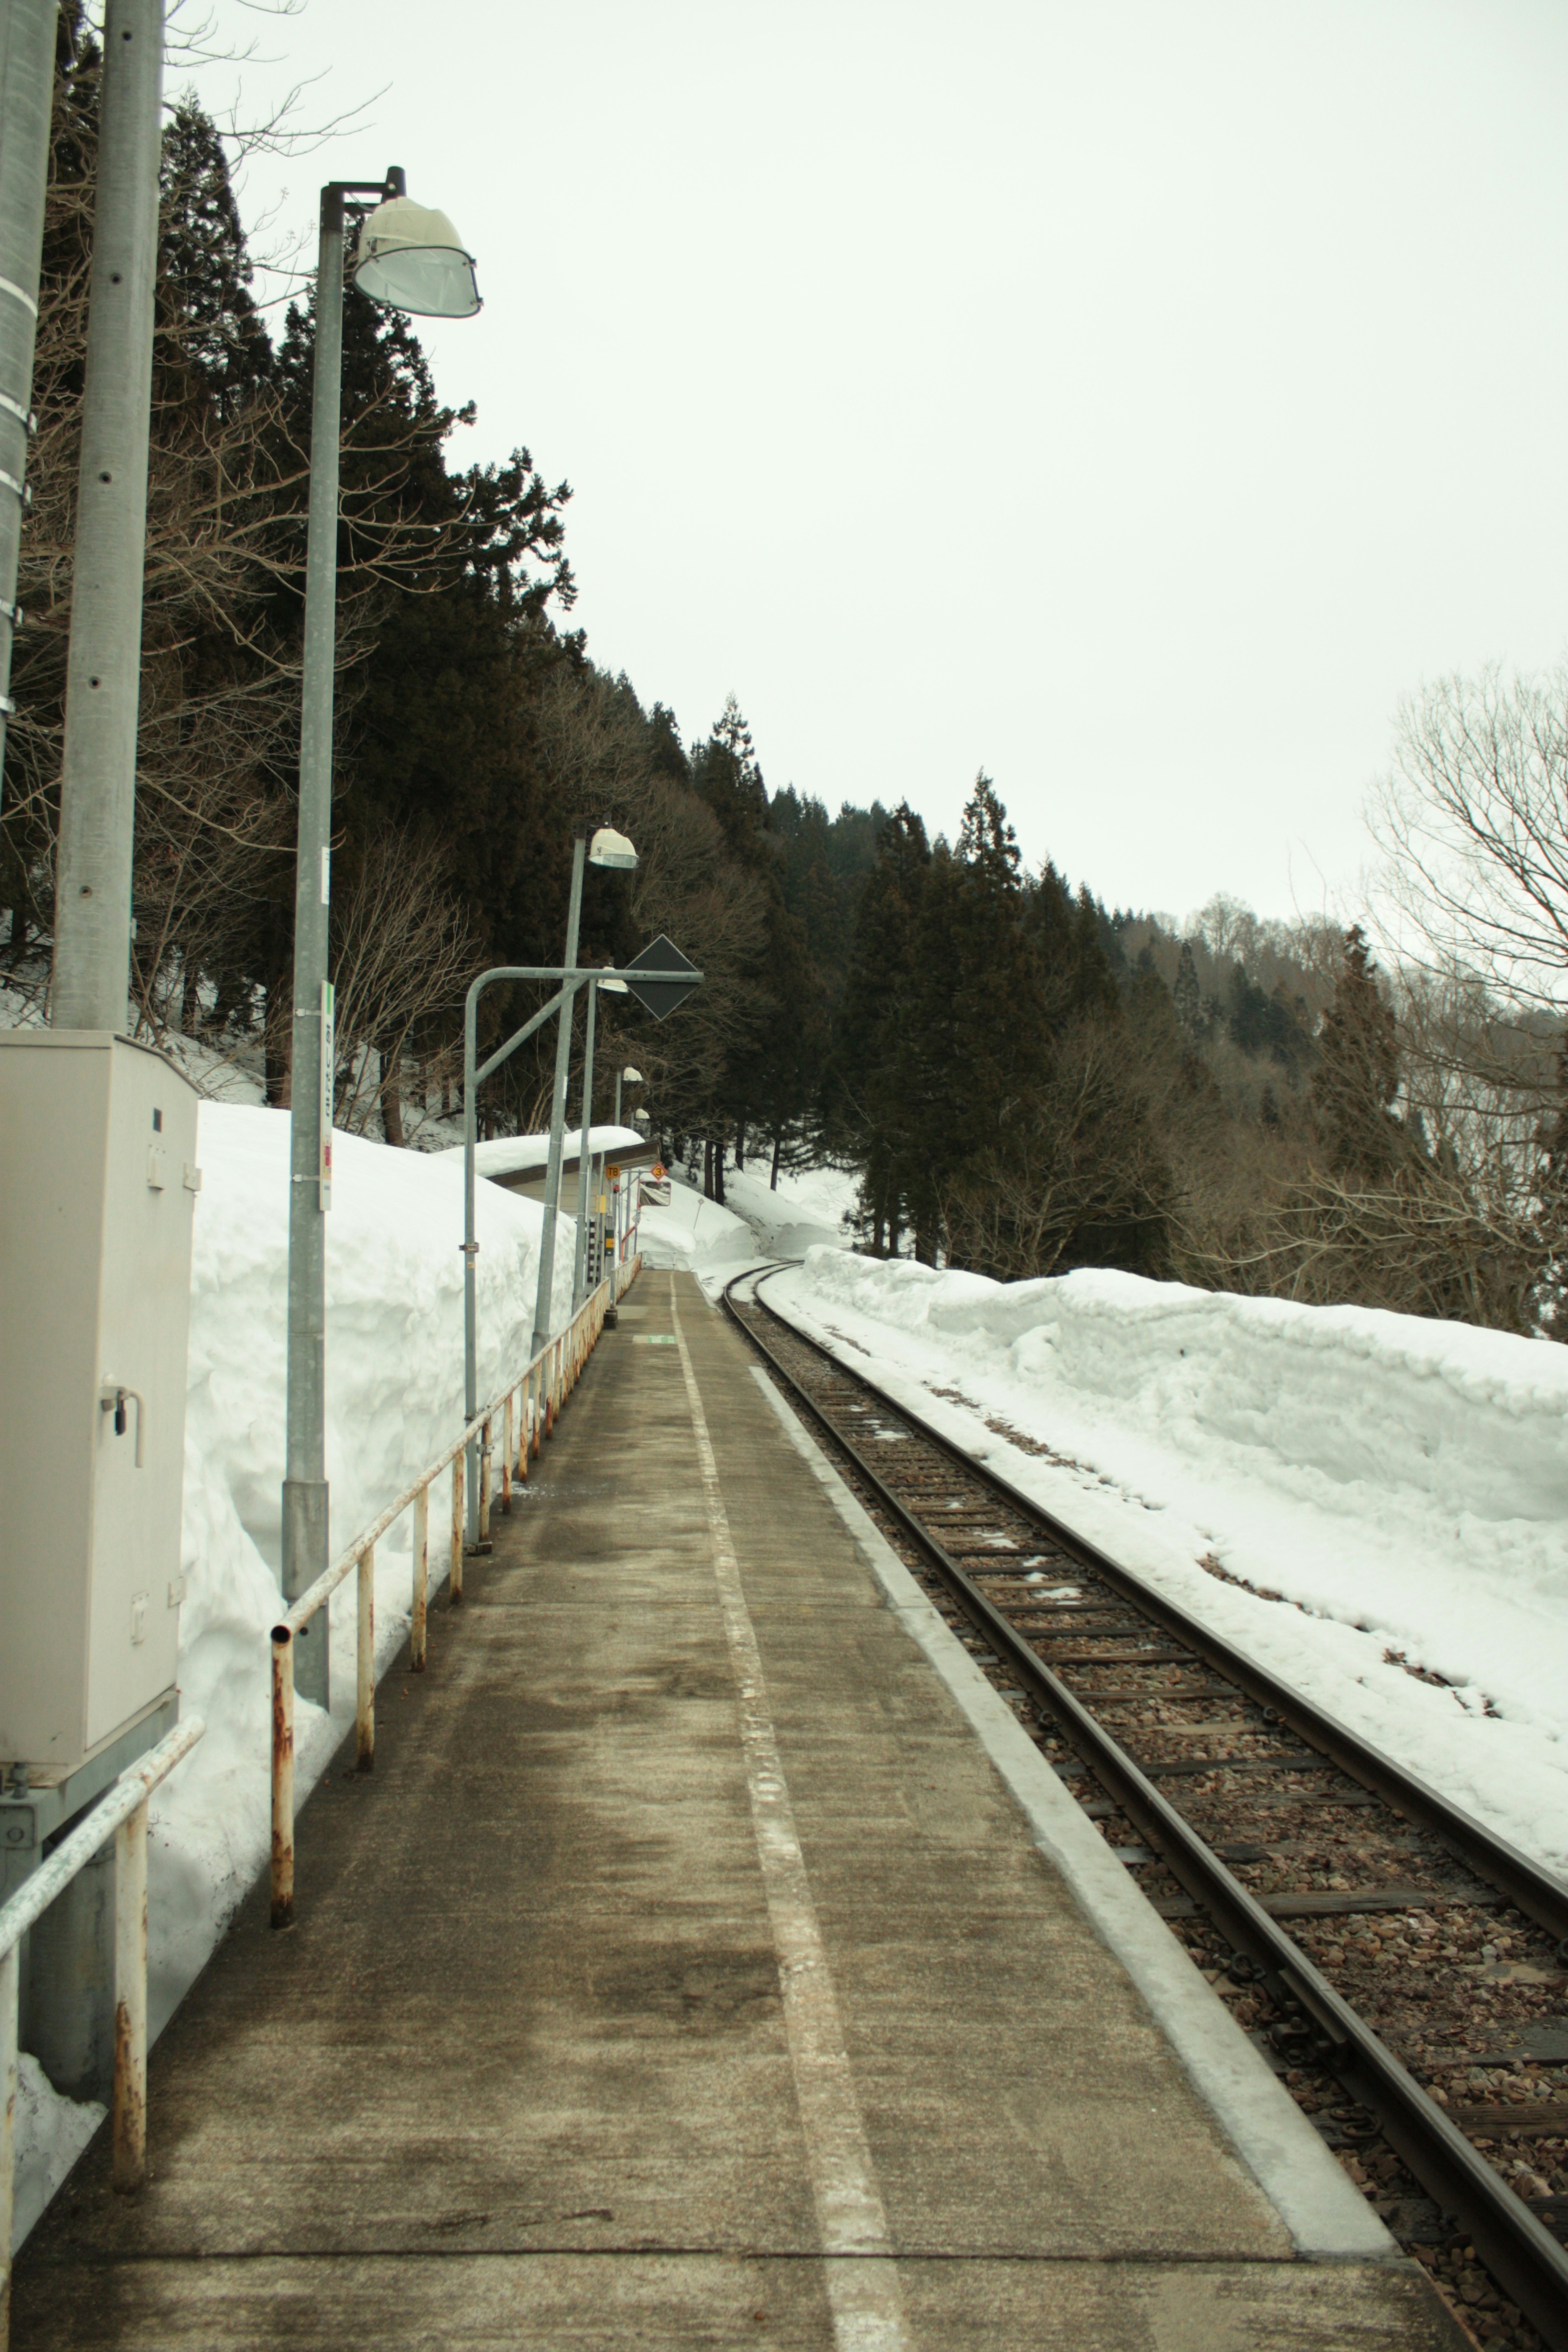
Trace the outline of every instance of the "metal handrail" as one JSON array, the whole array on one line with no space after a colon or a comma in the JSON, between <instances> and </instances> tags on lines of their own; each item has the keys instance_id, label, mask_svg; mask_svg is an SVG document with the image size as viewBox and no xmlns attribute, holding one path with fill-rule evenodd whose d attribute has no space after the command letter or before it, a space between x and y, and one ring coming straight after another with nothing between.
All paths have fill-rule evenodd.
<instances>
[{"instance_id":1,"label":"metal handrail","mask_svg":"<svg viewBox=\"0 0 1568 2352\"><path fill-rule=\"evenodd\" d=\"M0 1909L0 2352L8 2345L15 2174L15 2118L17 2093L21 1938L112 1837L115 1843L114 1989L115 2009L111 2177L114 2189L129 2192L142 2187L146 2178L147 1932L147 1829L150 1794L205 1735L205 1720L193 1715L121 1775L112 1788Z\"/></svg>"},{"instance_id":2,"label":"metal handrail","mask_svg":"<svg viewBox=\"0 0 1568 2352\"><path fill-rule=\"evenodd\" d=\"M641 1268L641 1253L608 1272L563 1328L532 1357L521 1371L468 1420L456 1437L299 1598L272 1629L270 1918L274 1928L289 1927L295 1917L294 1767L294 1642L352 1572L358 1574L356 1733L356 1769L373 1769L374 1755L374 1559L376 1544L406 1508L413 1507L411 1671L425 1671L426 1653L429 1492L436 1478L449 1465L452 1473L449 1594L453 1606L463 1601L466 1454L479 1439L479 1540L489 1538L493 1423L503 1419L501 1503L510 1511L512 1477L527 1483L529 1460L539 1453L599 1335L608 1307L622 1296Z\"/></svg>"}]
</instances>

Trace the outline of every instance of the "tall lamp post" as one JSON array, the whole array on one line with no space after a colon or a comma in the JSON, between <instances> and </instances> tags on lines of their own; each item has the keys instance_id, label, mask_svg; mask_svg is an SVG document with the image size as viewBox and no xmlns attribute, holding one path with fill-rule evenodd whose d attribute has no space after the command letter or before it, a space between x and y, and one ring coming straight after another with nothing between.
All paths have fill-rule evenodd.
<instances>
[{"instance_id":1,"label":"tall lamp post","mask_svg":"<svg viewBox=\"0 0 1568 2352\"><path fill-rule=\"evenodd\" d=\"M592 1146L592 1120L596 1003L599 992L628 994L626 982L613 976L589 981L583 1087L582 1121L578 1171L578 1209L574 1252L573 1306L574 1313L587 1294L588 1239L591 1220L597 1217L598 1185L592 1181L595 1160Z\"/></svg>"},{"instance_id":2,"label":"tall lamp post","mask_svg":"<svg viewBox=\"0 0 1568 2352\"><path fill-rule=\"evenodd\" d=\"M329 1565L329 1498L325 1470L325 1213L331 1202L332 991L328 975L332 749L345 226L350 211L363 215L352 274L359 289L378 303L419 316L471 317L480 307L472 261L447 216L409 200L402 170L393 166L378 183L330 183L321 193L305 606L295 929L287 1361L287 1456L282 1495L282 1576L285 1599L298 1599ZM317 1617L321 1638L300 1654L300 1693L324 1706L331 1702L326 1613Z\"/></svg>"},{"instance_id":3,"label":"tall lamp post","mask_svg":"<svg viewBox=\"0 0 1568 2352\"><path fill-rule=\"evenodd\" d=\"M643 1082L642 1074L631 1065L617 1066L613 1124L618 1129L621 1123L623 1084L640 1086ZM622 1186L617 1182L615 1204L615 1255L618 1263L621 1232Z\"/></svg>"},{"instance_id":4,"label":"tall lamp post","mask_svg":"<svg viewBox=\"0 0 1568 2352\"><path fill-rule=\"evenodd\" d=\"M553 1270L574 994L579 982L567 982L559 1025L531 1353L536 1355L551 1338ZM615 869L634 869L638 856L629 839L609 827L599 827L589 840L587 821L577 821L563 963L568 972L575 968L585 862Z\"/></svg>"}]
</instances>

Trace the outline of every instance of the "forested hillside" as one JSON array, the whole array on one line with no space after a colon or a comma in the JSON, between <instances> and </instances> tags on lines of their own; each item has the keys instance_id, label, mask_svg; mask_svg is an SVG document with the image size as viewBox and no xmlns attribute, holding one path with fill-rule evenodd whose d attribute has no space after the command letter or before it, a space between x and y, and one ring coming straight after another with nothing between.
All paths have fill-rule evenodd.
<instances>
[{"instance_id":1,"label":"forested hillside","mask_svg":"<svg viewBox=\"0 0 1568 2352\"><path fill-rule=\"evenodd\" d=\"M1360 930L1263 921L1223 897L1190 920L1113 909L1084 881L1026 866L995 784L978 775L951 838L931 836L891 775L865 806L830 811L795 784L770 791L738 703L689 735L649 682L606 673L571 622L575 589L565 545L571 492L520 443L504 467L463 464L468 411L442 407L412 324L346 295L331 961L337 988L337 1121L404 1145L458 1099L463 991L487 964L550 962L561 956L574 819L616 824L638 847L635 875L588 873L581 952L608 962L666 931L707 975L680 1017L663 1026L605 999L603 1070L634 1058L658 1139L721 1198L726 1165L829 1158L860 1176L860 1244L1011 1277L1104 1265L1220 1287L1384 1304L1529 1331L1555 1316L1568 1132L1552 1004L1455 960L1381 973ZM176 106L164 144L135 865L134 1007L151 1039L195 1039L286 1105L311 331L308 308L264 318L218 132L189 97ZM39 999L47 989L100 61L76 5L63 10L35 397L38 414L0 846L9 984ZM487 1084L478 1108L482 1134L537 1125L546 1098L547 1037ZM539 993L514 987L483 1000L487 1042L513 1027Z\"/></svg>"}]
</instances>

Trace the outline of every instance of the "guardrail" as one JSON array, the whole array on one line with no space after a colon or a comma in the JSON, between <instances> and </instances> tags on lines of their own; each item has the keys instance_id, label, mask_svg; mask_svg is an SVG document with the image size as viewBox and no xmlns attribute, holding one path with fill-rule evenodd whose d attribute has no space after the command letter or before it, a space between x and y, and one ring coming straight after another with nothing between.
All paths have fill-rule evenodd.
<instances>
[{"instance_id":1,"label":"guardrail","mask_svg":"<svg viewBox=\"0 0 1568 2352\"><path fill-rule=\"evenodd\" d=\"M203 1718L190 1717L126 1771L0 1910L0 2352L8 2345L15 2174L15 2117L18 2085L19 1965L21 1938L112 1836L115 1843L114 1992L115 2005L111 2178L114 2189L128 2192L142 2187L146 2177L147 1805L152 1792L205 1734Z\"/></svg>"},{"instance_id":2,"label":"guardrail","mask_svg":"<svg viewBox=\"0 0 1568 2352\"><path fill-rule=\"evenodd\" d=\"M520 1374L475 1414L450 1444L299 1599L272 1630L270 1918L273 1928L288 1928L295 1917L294 1767L294 1642L348 1575L358 1573L356 1764L361 1772L373 1769L374 1754L374 1559L376 1544L406 1509L413 1508L411 1670L425 1670L428 1587L428 1521L431 1486L446 1469L451 1469L449 1598L453 1606L462 1601L465 1518L465 1455L470 1442L479 1437L479 1538L482 1544L489 1534L492 1425L502 1421L501 1503L509 1510L513 1476L526 1484L529 1460L537 1456L603 1328L606 1308L625 1293L641 1267L641 1254L612 1270L580 1307L568 1325L534 1356Z\"/></svg>"}]
</instances>

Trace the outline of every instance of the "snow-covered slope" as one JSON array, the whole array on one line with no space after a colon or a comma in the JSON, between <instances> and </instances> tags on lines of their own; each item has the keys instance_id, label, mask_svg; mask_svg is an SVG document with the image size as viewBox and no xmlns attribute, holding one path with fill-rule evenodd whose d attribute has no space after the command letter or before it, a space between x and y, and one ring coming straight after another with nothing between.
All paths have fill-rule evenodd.
<instances>
[{"instance_id":1,"label":"snow-covered slope","mask_svg":"<svg viewBox=\"0 0 1568 2352\"><path fill-rule=\"evenodd\" d=\"M726 1205L710 1202L677 1170L670 1173L671 1200L668 1209L643 1209L641 1232L644 1252L649 1265L694 1271L711 1297L743 1265L766 1258L800 1256L814 1245L845 1246L842 1221L856 1194L855 1178L831 1169L814 1169L781 1176L775 1190L755 1166L742 1173L730 1167L725 1173Z\"/></svg>"},{"instance_id":2,"label":"snow-covered slope","mask_svg":"<svg viewBox=\"0 0 1568 2352\"><path fill-rule=\"evenodd\" d=\"M1368 1309L1308 1307L1095 1272L1016 1285L816 1248L801 1271L771 1278L767 1294L816 1333L870 1357L875 1373L977 1450L1005 1457L1006 1473L1085 1536L1097 1540L1552 1868L1568 1870L1568 1348ZM1009 1444L1006 1431L1050 1450L1050 1460Z\"/></svg>"}]
</instances>

